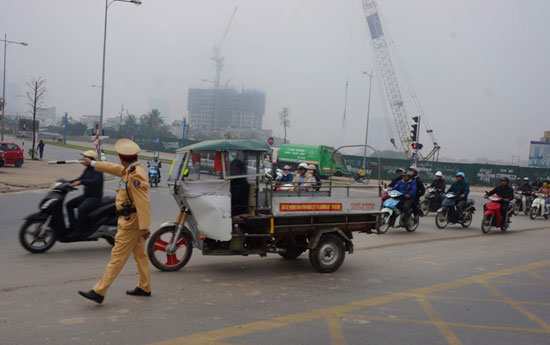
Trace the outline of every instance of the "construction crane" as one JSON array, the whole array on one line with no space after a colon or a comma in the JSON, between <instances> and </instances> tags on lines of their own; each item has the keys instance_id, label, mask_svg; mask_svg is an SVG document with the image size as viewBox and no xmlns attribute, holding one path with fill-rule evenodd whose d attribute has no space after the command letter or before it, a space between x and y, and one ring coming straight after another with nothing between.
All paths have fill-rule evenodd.
<instances>
[{"instance_id":1,"label":"construction crane","mask_svg":"<svg viewBox=\"0 0 550 345\"><path fill-rule=\"evenodd\" d=\"M390 53L390 49L383 30L376 2L375 0L363 0L363 7L371 36L373 48L375 53L377 69L382 80L394 120L402 148L409 158L413 158L412 141L410 136L411 130L409 120L392 61ZM433 131L429 126L426 121L422 122L426 124L427 132L430 136L435 146L429 154L420 158L428 160L435 157L441 147L436 142ZM422 109L417 97L413 93L413 99L419 109L420 115L424 115ZM395 143L395 139L391 138L392 143ZM412 85L409 86L412 93Z\"/></svg>"},{"instance_id":2,"label":"construction crane","mask_svg":"<svg viewBox=\"0 0 550 345\"><path fill-rule=\"evenodd\" d=\"M218 45L213 48L213 55L211 58L216 64L216 73L214 85L214 89L219 89L221 73L223 69L224 63L224 58L220 54L227 35L230 28L233 20L238 9L238 7L235 7L224 33L221 41Z\"/></svg>"}]
</instances>

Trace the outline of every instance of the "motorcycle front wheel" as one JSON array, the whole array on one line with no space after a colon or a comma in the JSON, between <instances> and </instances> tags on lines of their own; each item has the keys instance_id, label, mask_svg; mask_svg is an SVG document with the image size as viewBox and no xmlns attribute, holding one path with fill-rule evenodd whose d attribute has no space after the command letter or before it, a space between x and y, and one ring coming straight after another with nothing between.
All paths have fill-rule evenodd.
<instances>
[{"instance_id":1,"label":"motorcycle front wheel","mask_svg":"<svg viewBox=\"0 0 550 345\"><path fill-rule=\"evenodd\" d=\"M435 221L437 228L442 229L443 229L448 225L449 221L448 216L446 211L441 211L436 214Z\"/></svg>"},{"instance_id":2,"label":"motorcycle front wheel","mask_svg":"<svg viewBox=\"0 0 550 345\"><path fill-rule=\"evenodd\" d=\"M391 217L390 213L384 212L380 217L380 223L379 232L382 233L386 233L389 229L391 226Z\"/></svg>"},{"instance_id":3,"label":"motorcycle front wheel","mask_svg":"<svg viewBox=\"0 0 550 345\"><path fill-rule=\"evenodd\" d=\"M529 216L531 220L535 220L537 218L538 214L538 207L532 207L530 211Z\"/></svg>"},{"instance_id":4,"label":"motorcycle front wheel","mask_svg":"<svg viewBox=\"0 0 550 345\"><path fill-rule=\"evenodd\" d=\"M426 216L429 214L430 210L430 201L428 200L423 200L420 205L420 209L421 213L422 216Z\"/></svg>"},{"instance_id":5,"label":"motorcycle front wheel","mask_svg":"<svg viewBox=\"0 0 550 345\"><path fill-rule=\"evenodd\" d=\"M45 226L45 220L26 220L19 232L19 240L21 245L28 251L32 253L43 253L50 249L56 243L56 235L54 229L48 228L43 231L42 227Z\"/></svg>"},{"instance_id":6,"label":"motorcycle front wheel","mask_svg":"<svg viewBox=\"0 0 550 345\"><path fill-rule=\"evenodd\" d=\"M484 215L483 219L482 220L481 229L483 233L488 233L491 229L493 221L493 216L491 215Z\"/></svg>"}]
</instances>

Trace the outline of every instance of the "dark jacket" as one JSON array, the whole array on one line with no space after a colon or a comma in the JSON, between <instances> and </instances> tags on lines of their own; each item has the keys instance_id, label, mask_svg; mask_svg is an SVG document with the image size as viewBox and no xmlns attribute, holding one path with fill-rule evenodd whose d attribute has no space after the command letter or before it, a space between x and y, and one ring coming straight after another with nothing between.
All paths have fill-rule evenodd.
<instances>
[{"instance_id":1,"label":"dark jacket","mask_svg":"<svg viewBox=\"0 0 550 345\"><path fill-rule=\"evenodd\" d=\"M425 193L426 189L423 182L420 177L421 176L416 176L414 180L416 181L417 191L415 200L418 201L422 195L423 196Z\"/></svg>"},{"instance_id":2,"label":"dark jacket","mask_svg":"<svg viewBox=\"0 0 550 345\"><path fill-rule=\"evenodd\" d=\"M463 200L467 199L468 196L470 191L469 186L467 182L463 181L460 182L456 181L450 187L447 191L447 193L454 193L458 198ZM460 195L464 195L464 198L461 198Z\"/></svg>"},{"instance_id":3,"label":"dark jacket","mask_svg":"<svg viewBox=\"0 0 550 345\"><path fill-rule=\"evenodd\" d=\"M414 200L417 194L417 185L415 180L413 179L412 179L407 182L403 181L405 180L400 180L393 188L393 190L396 190L404 194L404 195L407 194L411 196L410 200Z\"/></svg>"},{"instance_id":4,"label":"dark jacket","mask_svg":"<svg viewBox=\"0 0 550 345\"><path fill-rule=\"evenodd\" d=\"M395 178L391 180L390 184L387 186L392 188L395 187L398 182L402 180L402 177L395 177Z\"/></svg>"},{"instance_id":5,"label":"dark jacket","mask_svg":"<svg viewBox=\"0 0 550 345\"><path fill-rule=\"evenodd\" d=\"M431 188L435 188L438 192L444 192L446 187L446 183L444 179L442 178L438 180L436 179L434 179L430 186Z\"/></svg>"},{"instance_id":6,"label":"dark jacket","mask_svg":"<svg viewBox=\"0 0 550 345\"><path fill-rule=\"evenodd\" d=\"M490 195L489 196L495 194L499 196L504 199L508 199L508 202L512 200L514 196L514 192L513 188L508 185L504 187L498 186L486 194Z\"/></svg>"},{"instance_id":7,"label":"dark jacket","mask_svg":"<svg viewBox=\"0 0 550 345\"><path fill-rule=\"evenodd\" d=\"M531 193L533 188L529 183L525 184L522 184L518 189L518 191L525 193Z\"/></svg>"},{"instance_id":8,"label":"dark jacket","mask_svg":"<svg viewBox=\"0 0 550 345\"><path fill-rule=\"evenodd\" d=\"M92 167L87 167L81 176L73 181L81 181L81 183L84 187L84 195L89 198L102 198L103 194L103 173L97 171Z\"/></svg>"},{"instance_id":9,"label":"dark jacket","mask_svg":"<svg viewBox=\"0 0 550 345\"><path fill-rule=\"evenodd\" d=\"M236 179L232 179L230 183L231 201L231 215L235 216L248 213L249 199L249 185L246 178L238 178Z\"/></svg>"}]
</instances>

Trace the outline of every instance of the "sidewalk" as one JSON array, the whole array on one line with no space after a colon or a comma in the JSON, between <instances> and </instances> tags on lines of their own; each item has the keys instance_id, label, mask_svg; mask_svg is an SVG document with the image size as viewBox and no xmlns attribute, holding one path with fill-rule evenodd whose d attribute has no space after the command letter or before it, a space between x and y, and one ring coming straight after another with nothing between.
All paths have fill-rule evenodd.
<instances>
[{"instance_id":1,"label":"sidewalk","mask_svg":"<svg viewBox=\"0 0 550 345\"><path fill-rule=\"evenodd\" d=\"M50 165L45 161L35 161L27 159L21 168L16 168L12 166L5 166L0 169L0 193L16 192L24 190L48 188L58 179L62 179L71 180L79 177L84 168L79 164L70 164L61 166L57 165Z\"/></svg>"}]
</instances>

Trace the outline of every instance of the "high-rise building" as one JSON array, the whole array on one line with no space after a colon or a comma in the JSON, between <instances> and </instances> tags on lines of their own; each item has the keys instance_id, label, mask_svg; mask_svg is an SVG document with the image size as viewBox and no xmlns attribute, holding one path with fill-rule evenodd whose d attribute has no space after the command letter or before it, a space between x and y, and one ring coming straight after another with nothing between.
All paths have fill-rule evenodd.
<instances>
[{"instance_id":1,"label":"high-rise building","mask_svg":"<svg viewBox=\"0 0 550 345\"><path fill-rule=\"evenodd\" d=\"M262 125L263 117L265 113L265 93L255 90L244 90L240 92L233 89L202 89L190 88L188 94L188 102L189 122L192 127L197 127L217 129L237 128L244 129L261 129Z\"/></svg>"},{"instance_id":2,"label":"high-rise building","mask_svg":"<svg viewBox=\"0 0 550 345\"><path fill-rule=\"evenodd\" d=\"M54 126L56 123L56 108L54 107L50 107L48 108L37 108L36 111L36 119L41 122L39 123L43 126Z\"/></svg>"}]
</instances>

